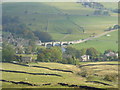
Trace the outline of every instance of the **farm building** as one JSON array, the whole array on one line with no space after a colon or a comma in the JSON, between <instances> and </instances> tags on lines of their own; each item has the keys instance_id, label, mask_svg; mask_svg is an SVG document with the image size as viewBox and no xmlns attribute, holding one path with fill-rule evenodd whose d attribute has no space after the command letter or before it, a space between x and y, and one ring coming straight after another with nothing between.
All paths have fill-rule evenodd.
<instances>
[{"instance_id":1,"label":"farm building","mask_svg":"<svg viewBox=\"0 0 120 90\"><path fill-rule=\"evenodd\" d=\"M118 53L110 52L106 54L104 55L108 57L114 56L118 57Z\"/></svg>"},{"instance_id":2,"label":"farm building","mask_svg":"<svg viewBox=\"0 0 120 90\"><path fill-rule=\"evenodd\" d=\"M82 61L88 61L90 59L89 56L90 55L83 55L82 57L81 55Z\"/></svg>"}]
</instances>

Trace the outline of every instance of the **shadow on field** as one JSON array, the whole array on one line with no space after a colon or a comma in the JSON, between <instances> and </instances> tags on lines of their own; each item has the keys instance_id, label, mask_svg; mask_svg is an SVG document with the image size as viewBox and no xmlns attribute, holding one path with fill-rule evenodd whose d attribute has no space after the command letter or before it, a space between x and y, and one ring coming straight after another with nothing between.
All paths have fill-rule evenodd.
<instances>
[{"instance_id":1,"label":"shadow on field","mask_svg":"<svg viewBox=\"0 0 120 90\"><path fill-rule=\"evenodd\" d=\"M18 71L6 70L0 70L0 71L5 72L9 72L18 73L22 73L34 75L46 75L57 76L62 77L62 76L57 74L53 74L41 73L31 73L22 71Z\"/></svg>"},{"instance_id":2,"label":"shadow on field","mask_svg":"<svg viewBox=\"0 0 120 90\"><path fill-rule=\"evenodd\" d=\"M105 85L112 86L112 85L105 83L97 81L87 81L85 82L96 83Z\"/></svg>"},{"instance_id":3,"label":"shadow on field","mask_svg":"<svg viewBox=\"0 0 120 90\"><path fill-rule=\"evenodd\" d=\"M19 82L12 81L4 80L0 80L0 81L5 82L7 82L17 84L23 84L31 86L38 86L40 85L33 84L26 82L21 81Z\"/></svg>"},{"instance_id":4,"label":"shadow on field","mask_svg":"<svg viewBox=\"0 0 120 90\"><path fill-rule=\"evenodd\" d=\"M81 65L79 66L80 68L86 66L91 66L102 65L120 65L120 64L88 64L86 65Z\"/></svg>"},{"instance_id":5,"label":"shadow on field","mask_svg":"<svg viewBox=\"0 0 120 90\"><path fill-rule=\"evenodd\" d=\"M31 66L23 64L15 63L11 63L14 64L15 64L28 67L32 67L41 68L45 68L46 69L58 71L67 72L73 73L73 71L68 70L56 69L52 69L47 67L39 66Z\"/></svg>"},{"instance_id":6,"label":"shadow on field","mask_svg":"<svg viewBox=\"0 0 120 90\"><path fill-rule=\"evenodd\" d=\"M74 85L74 84L71 85L63 83L57 83L62 86L75 87L80 89L81 90L81 89L88 90L103 90L105 89L98 88L87 86Z\"/></svg>"},{"instance_id":7,"label":"shadow on field","mask_svg":"<svg viewBox=\"0 0 120 90\"><path fill-rule=\"evenodd\" d=\"M51 90L49 89L54 90L119 90L116 88L112 89L112 88L105 89L103 88L99 88L87 86L75 85L74 84L70 85L65 83L56 83L59 85L68 87L70 88L60 88L62 89L56 88L58 89L54 88L25 88L19 89L21 88L15 88L15 90L41 90L45 89L43 90ZM0 80L0 81L5 82L7 82L15 84L22 84L30 86L40 86L51 85L51 83L48 83L39 85L26 82L20 81L21 82L12 81L4 80ZM1 90L14 90L13 88L4 88Z\"/></svg>"},{"instance_id":8,"label":"shadow on field","mask_svg":"<svg viewBox=\"0 0 120 90\"><path fill-rule=\"evenodd\" d=\"M92 87L86 86L72 85L67 84L63 83L58 83L59 85L64 86L70 87L75 89L82 90L105 90L103 89ZM33 84L26 82L21 81L19 82L12 81L4 80L0 80L0 81L5 82L7 82L15 84L22 84L30 86L40 86L51 85L51 83L44 84L40 85ZM27 88L26 87L26 89L27 89ZM70 89L70 88L69 87L69 89ZM53 90L53 89L52 88L52 90ZM65 90L66 90L66 89L65 88Z\"/></svg>"}]
</instances>

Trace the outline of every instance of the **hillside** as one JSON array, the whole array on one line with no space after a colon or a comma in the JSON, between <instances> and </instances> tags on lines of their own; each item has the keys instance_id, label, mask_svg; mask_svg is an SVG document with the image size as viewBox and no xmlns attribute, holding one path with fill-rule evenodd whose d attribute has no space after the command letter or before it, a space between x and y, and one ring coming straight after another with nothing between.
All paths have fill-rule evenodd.
<instances>
[{"instance_id":1,"label":"hillside","mask_svg":"<svg viewBox=\"0 0 120 90\"><path fill-rule=\"evenodd\" d=\"M21 21L27 25L32 31L37 31L35 30L43 31L47 32L51 34L54 40L65 41L74 40L83 39L90 36L93 33L99 34L104 32L105 29L116 24L117 24L117 14L113 13L110 10L111 16L93 16L95 9L91 8L87 8L85 7L80 3L24 3L20 2L22 3L3 3L3 15L17 16L20 17ZM107 8L111 8L109 5L109 3L101 3ZM83 35L83 28L85 33ZM115 4L112 5L115 6Z\"/></svg>"},{"instance_id":2,"label":"hillside","mask_svg":"<svg viewBox=\"0 0 120 90\"><path fill-rule=\"evenodd\" d=\"M110 36L106 36L107 34L105 35L96 39L91 40L83 43L72 45L71 46L77 49L88 48L93 47L97 50L102 53L104 53L105 50L111 49L117 51L118 51L118 31L115 31L110 33L107 35L111 35Z\"/></svg>"},{"instance_id":3,"label":"hillside","mask_svg":"<svg viewBox=\"0 0 120 90\"><path fill-rule=\"evenodd\" d=\"M6 87L13 88L50 88L66 88L75 87L79 87L79 86L84 89L85 88L81 86L89 87L104 88L117 88L116 79L117 78L111 79L113 81L105 80L104 81L104 77L107 75L113 75L113 77L115 77L114 75L117 75L117 62L98 62L96 63L80 63L80 65L76 67L75 65L62 64L56 63L35 63L27 65L14 64L10 63L3 63L2 66L1 71L2 69L2 84L3 88L8 88ZM82 71L87 70L84 72L88 73L89 77L82 77L83 74L86 74ZM29 84L28 86L28 82L37 86L32 86ZM20 82L22 83L16 84L14 83L16 82ZM93 65L91 67L91 64L95 64ZM101 64L103 64L102 66L101 68ZM112 66L112 68L111 69L111 64ZM26 84L24 83L23 82L26 82ZM94 74L92 73L93 71L94 73ZM104 72L104 75L102 73ZM105 73L106 72L107 70L107 73ZM92 81L94 82L89 82ZM91 74L90 72L91 70ZM9 74L9 78L8 76ZM38 67L35 67L36 66ZM47 74L49 75L46 75ZM93 78L90 78L91 77ZM98 82L95 82L96 81ZM70 86L71 85L73 86Z\"/></svg>"}]
</instances>

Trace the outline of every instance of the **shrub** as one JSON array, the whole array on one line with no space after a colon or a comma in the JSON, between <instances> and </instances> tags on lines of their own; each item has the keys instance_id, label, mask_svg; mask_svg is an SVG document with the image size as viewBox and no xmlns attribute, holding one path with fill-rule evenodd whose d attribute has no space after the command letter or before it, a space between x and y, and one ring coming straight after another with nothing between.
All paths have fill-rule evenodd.
<instances>
[{"instance_id":1,"label":"shrub","mask_svg":"<svg viewBox=\"0 0 120 90\"><path fill-rule=\"evenodd\" d=\"M108 76L108 74L104 76L103 80L114 82L117 81L118 75L114 73L112 73L110 74Z\"/></svg>"},{"instance_id":2,"label":"shrub","mask_svg":"<svg viewBox=\"0 0 120 90\"><path fill-rule=\"evenodd\" d=\"M77 74L80 75L83 77L87 77L87 78L91 76L93 76L94 72L92 69L84 68L82 68L80 72Z\"/></svg>"}]
</instances>

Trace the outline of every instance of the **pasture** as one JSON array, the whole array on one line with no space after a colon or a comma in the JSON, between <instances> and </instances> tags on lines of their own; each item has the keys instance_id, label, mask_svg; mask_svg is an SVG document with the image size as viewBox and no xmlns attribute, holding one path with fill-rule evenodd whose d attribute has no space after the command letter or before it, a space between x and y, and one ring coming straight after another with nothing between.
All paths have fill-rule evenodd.
<instances>
[{"instance_id":1,"label":"pasture","mask_svg":"<svg viewBox=\"0 0 120 90\"><path fill-rule=\"evenodd\" d=\"M86 42L78 44L70 45L73 47L77 49L88 48L93 47L99 51L99 52L103 53L105 50L110 49L117 51L118 51L118 31L115 31L108 34L111 36L107 36L105 35L100 37Z\"/></svg>"},{"instance_id":2,"label":"pasture","mask_svg":"<svg viewBox=\"0 0 120 90\"><path fill-rule=\"evenodd\" d=\"M51 34L54 40L63 41L75 40L84 39L88 37L92 34L94 33L99 34L104 32L108 27L113 26L113 25L118 23L118 17L114 15L108 16L94 16L92 15L96 9L86 8L79 3L24 3L20 2L22 3L3 3L3 13L4 15L17 16L21 19L21 21L27 25L32 31L38 30L47 32ZM85 31L84 35L81 27L83 27ZM110 3L104 5L106 5L107 8L109 4ZM111 13L113 14L112 11ZM87 15L89 16L86 16Z\"/></svg>"},{"instance_id":3,"label":"pasture","mask_svg":"<svg viewBox=\"0 0 120 90\"><path fill-rule=\"evenodd\" d=\"M14 81L14 82L27 82L27 83L31 83L39 86L30 86L25 84L15 84L16 83L4 82L2 81L2 86L3 88L71 88L69 86L63 86L58 83L64 83L69 85L90 86L90 87L97 87L97 88L117 88L117 79L115 79L115 81L111 81L104 80L104 78L106 75L113 74L113 75L117 75L117 68L119 67L117 66L117 62L93 62L93 63L90 63L90 62L88 63L87 61L86 63L80 63L80 65L76 66L75 65L69 65L69 64L59 64L59 63L41 63L40 61L39 63L31 63L31 64L29 64L30 66L23 66L24 65L12 64L12 63L2 63L2 67L1 70L4 70L2 71L2 80L6 80L6 81ZM112 86L101 84L100 83L87 82L87 81L98 81L98 82L102 82L102 83L110 84ZM83 73L84 74L84 70L86 73L88 73L89 76L88 77L82 77L82 75L80 73ZM111 65L102 65L102 68L101 65L98 64L116 64L116 65L112 65L112 68ZM44 75L35 75L35 73L44 73ZM72 71L72 72L64 72L64 71L59 71L59 70L67 70L67 71ZM93 66L84 66L84 65L94 64ZM40 66L40 67L34 67L34 66ZM94 74L97 74L97 76L94 76ZM61 75L61 76L55 76L55 75ZM50 75L45 75L45 74L50 74ZM79 67L83 65L83 67ZM55 74L55 75L51 75L51 74ZM17 71L19 71L18 73ZM27 72L26 74L25 72ZM102 74L104 72L104 74ZM92 77L91 79L90 77ZM91 74L90 71L91 71Z\"/></svg>"}]
</instances>

